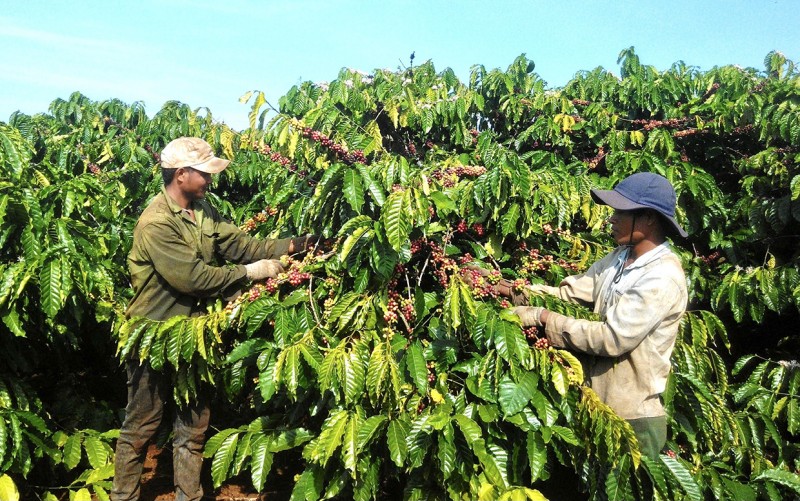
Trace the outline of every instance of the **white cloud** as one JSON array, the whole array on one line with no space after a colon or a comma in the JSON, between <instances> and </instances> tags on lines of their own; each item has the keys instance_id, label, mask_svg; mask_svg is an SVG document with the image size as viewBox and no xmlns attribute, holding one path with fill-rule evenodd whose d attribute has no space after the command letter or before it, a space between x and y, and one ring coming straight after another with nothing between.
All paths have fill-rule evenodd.
<instances>
[{"instance_id":1,"label":"white cloud","mask_svg":"<svg viewBox=\"0 0 800 501\"><path fill-rule=\"evenodd\" d=\"M8 24L9 18L0 18L0 38L10 39L10 43L20 43L15 49L31 50L35 48L54 48L60 53L84 52L108 54L133 53L143 53L150 49L139 41L135 43L122 43L109 38L98 38L77 36Z\"/></svg>"}]
</instances>

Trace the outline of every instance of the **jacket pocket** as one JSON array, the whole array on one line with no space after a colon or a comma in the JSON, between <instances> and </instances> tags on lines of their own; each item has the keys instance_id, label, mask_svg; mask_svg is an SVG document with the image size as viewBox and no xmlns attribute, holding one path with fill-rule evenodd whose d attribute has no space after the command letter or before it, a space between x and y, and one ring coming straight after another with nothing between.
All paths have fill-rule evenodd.
<instances>
[{"instance_id":1,"label":"jacket pocket","mask_svg":"<svg viewBox=\"0 0 800 501\"><path fill-rule=\"evenodd\" d=\"M198 244L198 250L204 262L209 263L216 263L217 259L216 256L216 242L220 234L212 229L203 228L200 233L200 241Z\"/></svg>"}]
</instances>

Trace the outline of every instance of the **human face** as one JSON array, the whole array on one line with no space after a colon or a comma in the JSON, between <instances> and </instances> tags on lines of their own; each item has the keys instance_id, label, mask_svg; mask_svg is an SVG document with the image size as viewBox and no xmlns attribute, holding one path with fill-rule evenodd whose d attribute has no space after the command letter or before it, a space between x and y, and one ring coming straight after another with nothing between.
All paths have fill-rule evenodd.
<instances>
[{"instance_id":1,"label":"human face","mask_svg":"<svg viewBox=\"0 0 800 501\"><path fill-rule=\"evenodd\" d=\"M611 226L611 230L612 236L618 245L633 245L644 237L638 227L641 219L641 211L635 210L622 210L616 209L608 220Z\"/></svg>"},{"instance_id":2,"label":"human face","mask_svg":"<svg viewBox=\"0 0 800 501\"><path fill-rule=\"evenodd\" d=\"M195 200L204 198L207 191L211 184L212 180L211 174L199 171L187 166L181 176L181 190L188 200Z\"/></svg>"}]
</instances>

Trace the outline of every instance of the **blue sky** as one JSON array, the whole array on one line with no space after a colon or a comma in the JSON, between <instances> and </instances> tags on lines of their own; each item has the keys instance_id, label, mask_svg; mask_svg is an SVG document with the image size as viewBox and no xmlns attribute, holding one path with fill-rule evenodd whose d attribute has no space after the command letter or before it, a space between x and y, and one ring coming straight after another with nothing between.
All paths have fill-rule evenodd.
<instances>
[{"instance_id":1,"label":"blue sky","mask_svg":"<svg viewBox=\"0 0 800 501\"><path fill-rule=\"evenodd\" d=\"M50 102L78 91L97 101L109 98L143 102L150 117L168 100L179 100L193 107L209 107L215 118L239 129L246 126L249 107L238 100L248 90L262 90L273 103L293 85L305 80L332 81L343 66L364 71L408 65L410 53L416 52L415 64L431 59L439 71L449 66L464 80L473 64L504 69L522 52L536 63L536 72L553 87L563 86L576 72L601 66L616 72L619 51L633 45L642 62L663 69L680 60L704 70L727 63L763 69L763 59L770 50L779 50L792 60L800 63L800 0L613 0L507 1L441 0L415 1L296 0L283 2L247 0L122 0L88 1L0 0L0 121L5 121L15 109L30 114L46 111Z\"/></svg>"}]
</instances>

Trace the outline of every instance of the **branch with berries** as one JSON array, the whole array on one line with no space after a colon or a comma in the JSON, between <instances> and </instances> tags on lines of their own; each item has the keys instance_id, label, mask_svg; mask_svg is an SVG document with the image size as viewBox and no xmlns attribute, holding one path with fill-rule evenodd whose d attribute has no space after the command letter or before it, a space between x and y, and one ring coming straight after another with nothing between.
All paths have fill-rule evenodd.
<instances>
[{"instance_id":1,"label":"branch with berries","mask_svg":"<svg viewBox=\"0 0 800 501\"><path fill-rule=\"evenodd\" d=\"M658 128L676 129L693 120L692 118L681 118L678 119L654 120L642 119L631 120L630 122L635 125L641 125L643 130L648 131Z\"/></svg>"},{"instance_id":2,"label":"branch with berries","mask_svg":"<svg viewBox=\"0 0 800 501\"><path fill-rule=\"evenodd\" d=\"M349 151L346 146L335 142L330 137L319 131L314 130L306 126L297 119L291 119L290 123L294 128L298 130L303 137L317 143L331 151L337 159L348 165L352 165L356 163L366 164L366 158L362 150L357 150Z\"/></svg>"},{"instance_id":3,"label":"branch with berries","mask_svg":"<svg viewBox=\"0 0 800 501\"><path fill-rule=\"evenodd\" d=\"M472 178L476 178L486 173L487 169L483 166L466 166L460 165L458 166L450 167L443 169L436 169L431 173L431 177L439 181L446 188L455 186L460 179L464 177Z\"/></svg>"},{"instance_id":4,"label":"branch with berries","mask_svg":"<svg viewBox=\"0 0 800 501\"><path fill-rule=\"evenodd\" d=\"M274 216L278 213L278 209L274 207L267 206L260 212L248 219L242 224L238 227L243 231L249 233L253 231L261 224L265 223L269 217Z\"/></svg>"},{"instance_id":5,"label":"branch with berries","mask_svg":"<svg viewBox=\"0 0 800 501\"><path fill-rule=\"evenodd\" d=\"M271 146L267 144L262 145L255 141L250 144L252 150L268 157L273 162L277 163L283 167L285 167L287 171L303 180L305 180L308 185L314 187L317 183L317 181L308 177L309 174L307 170L300 169L297 165L277 151L273 150Z\"/></svg>"}]
</instances>

